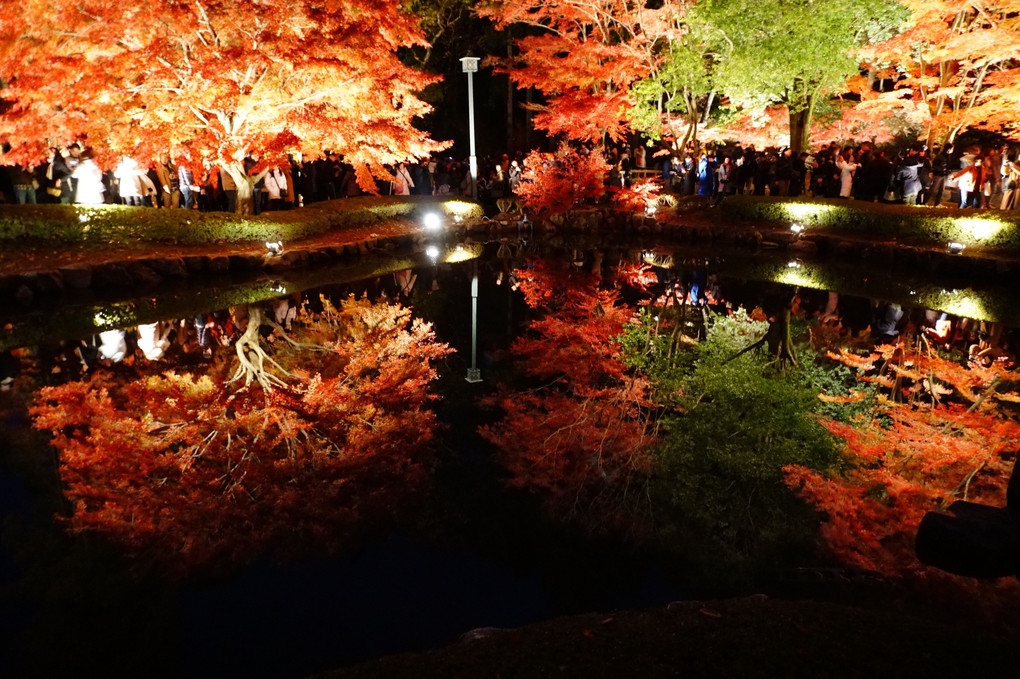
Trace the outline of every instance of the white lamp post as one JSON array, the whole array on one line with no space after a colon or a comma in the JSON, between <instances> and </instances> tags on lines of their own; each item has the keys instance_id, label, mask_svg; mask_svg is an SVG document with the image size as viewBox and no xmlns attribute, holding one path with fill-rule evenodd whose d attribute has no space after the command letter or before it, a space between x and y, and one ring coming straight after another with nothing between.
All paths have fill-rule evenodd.
<instances>
[{"instance_id":1,"label":"white lamp post","mask_svg":"<svg viewBox=\"0 0 1020 679\"><path fill-rule=\"evenodd\" d=\"M469 56L460 59L463 72L467 73L468 79L469 131L470 147L469 168L471 180L471 195L473 199L477 200L477 164L475 145L474 108L473 97L473 75L478 69L478 64L479 58Z\"/></svg>"}]
</instances>

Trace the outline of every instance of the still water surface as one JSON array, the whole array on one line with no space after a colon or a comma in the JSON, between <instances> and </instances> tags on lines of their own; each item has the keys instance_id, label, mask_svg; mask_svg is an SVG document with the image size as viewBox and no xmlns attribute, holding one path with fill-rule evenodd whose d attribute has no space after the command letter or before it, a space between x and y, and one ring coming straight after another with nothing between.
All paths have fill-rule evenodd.
<instances>
[{"instance_id":1,"label":"still water surface","mask_svg":"<svg viewBox=\"0 0 1020 679\"><path fill-rule=\"evenodd\" d=\"M907 319L935 322L946 313L1015 325L1016 300L993 282L926 280L922 272L895 272L738 253L716 254L648 246L599 251L585 246L545 245L512 240L415 253L265 279L208 281L136 297L42 300L35 310L5 310L4 377L16 377L14 389L5 393L0 498L5 540L0 548L0 652L12 676L49 676L68 672L180 677L226 676L273 677L301 676L384 654L446 644L472 628L514 626L574 612L653 606L705 592L696 584L672 581L666 565L622 540L588 538L548 519L528 496L507 490L491 452L475 430L494 416L478 403L513 366L509 346L534 315L515 288L513 270L542 259L557 260L586 272L628 261L648 263L662 280L674 280L701 302L752 308L782 294L783 284L799 285L806 312L834 312L850 328L873 327L893 336ZM233 350L216 340L230 319L228 305L257 303L286 323L288 307L323 294L339 300L352 293L382 302L408 302L457 353L441 362L437 409L441 424L429 509L414 520L359 531L349 550L280 563L268 557L222 572L170 582L151 575L134 580L111 550L89 537L67 538L52 516L70 509L62 504L53 453L27 432L28 417L14 396L20 383L59 383L83 369L104 370L126 355L171 366L175 360L193 365ZM191 328L203 318L218 330L204 341ZM483 382L467 383L473 353ZM186 335L190 344L185 354L177 338ZM1011 344L1012 330L1005 331L1002 343Z\"/></svg>"}]
</instances>

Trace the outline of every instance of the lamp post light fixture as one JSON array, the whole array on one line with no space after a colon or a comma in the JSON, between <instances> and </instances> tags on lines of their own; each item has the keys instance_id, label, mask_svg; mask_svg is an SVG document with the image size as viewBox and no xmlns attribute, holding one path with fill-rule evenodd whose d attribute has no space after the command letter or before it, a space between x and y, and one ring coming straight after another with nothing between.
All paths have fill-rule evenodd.
<instances>
[{"instance_id":1,"label":"lamp post light fixture","mask_svg":"<svg viewBox=\"0 0 1020 679\"><path fill-rule=\"evenodd\" d=\"M477 200L477 162L475 144L474 107L473 90L473 74L478 71L478 66L479 58L468 56L460 59L462 66L462 71L468 74L468 96L469 118L469 139L470 145L469 168L471 180L471 195L473 200Z\"/></svg>"}]
</instances>

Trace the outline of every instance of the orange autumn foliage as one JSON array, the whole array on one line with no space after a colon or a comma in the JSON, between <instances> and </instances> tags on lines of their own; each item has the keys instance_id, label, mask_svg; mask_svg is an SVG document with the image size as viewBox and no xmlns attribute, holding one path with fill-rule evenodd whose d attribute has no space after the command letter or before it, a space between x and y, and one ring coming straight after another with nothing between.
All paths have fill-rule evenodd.
<instances>
[{"instance_id":1,"label":"orange autumn foliage","mask_svg":"<svg viewBox=\"0 0 1020 679\"><path fill-rule=\"evenodd\" d=\"M874 92L862 87L863 98L859 108L879 112L905 112L909 115L920 114L927 129L929 143L952 141L959 132L970 127L979 127L1014 136L1019 132L1015 113L1020 103L1020 3L1016 0L899 0L913 13L907 29L885 42L868 48L865 54L883 76L896 81L892 92Z\"/></svg>"},{"instance_id":2,"label":"orange autumn foliage","mask_svg":"<svg viewBox=\"0 0 1020 679\"><path fill-rule=\"evenodd\" d=\"M786 467L787 483L826 515L821 533L834 554L857 566L894 574L921 569L913 553L914 535L925 512L941 509L959 498L999 507L1005 505L1005 491L1012 463L1009 456L1020 448L1020 423L1002 407L997 397L999 380L1009 375L1001 368L966 367L905 342L898 346L880 346L866 359L844 351L829 356L857 369L859 378L884 385L871 414L849 423L822 421L829 431L844 441L846 455L851 466L846 472L826 475L800 467Z\"/></svg>"},{"instance_id":3,"label":"orange autumn foliage","mask_svg":"<svg viewBox=\"0 0 1020 679\"><path fill-rule=\"evenodd\" d=\"M587 202L599 200L605 193L604 179L610 168L599 149L585 153L563 143L554 154L532 151L526 158L521 182L517 186L516 193L530 209L551 214L562 214L578 207Z\"/></svg>"},{"instance_id":4,"label":"orange autumn foliage","mask_svg":"<svg viewBox=\"0 0 1020 679\"><path fill-rule=\"evenodd\" d=\"M389 177L382 164L426 155L443 147L415 128L412 121L431 109L414 94L439 78L405 67L396 56L397 49L426 44L413 17L401 11L398 0L345 0L324 3L305 0L283 3L246 0L129 4L82 0L69 4L28 0L4 3L4 18L0 25L0 74L5 111L0 123L0 137L13 145L6 162L38 162L46 158L46 147L80 139L94 148L99 165L111 166L124 154L144 164L169 151L197 171L203 161L234 167L250 150L262 153L264 165L282 162L292 150L314 157L327 148L341 154L356 167L360 186L374 191L373 177Z\"/></svg>"},{"instance_id":5,"label":"orange autumn foliage","mask_svg":"<svg viewBox=\"0 0 1020 679\"><path fill-rule=\"evenodd\" d=\"M366 514L384 516L423 479L421 464L435 427L435 415L425 407L432 397L427 388L436 375L431 362L449 353L448 346L436 342L430 326L411 318L408 309L349 299L339 310L326 303L324 313L297 319L298 339L319 344L325 350L308 352L277 341L274 359L293 370L287 389L229 388L214 374L165 373L124 382L101 370L85 380L41 389L31 411L35 428L50 431L60 456L60 476L74 511L66 521L73 532L99 534L121 547L140 564L153 563L176 575L197 567L214 568L245 562L268 550L278 554L337 547L357 520Z\"/></svg>"},{"instance_id":6,"label":"orange autumn foliage","mask_svg":"<svg viewBox=\"0 0 1020 679\"><path fill-rule=\"evenodd\" d=\"M529 332L514 343L513 350L522 363L525 377L540 387L520 389L503 388L489 403L503 411L500 421L482 428L480 433L496 447L511 476L510 485L537 493L555 515L574 518L591 527L619 522L631 524L647 508L641 505L649 462L648 447L653 438L648 429L648 386L646 380L632 374L623 363L618 338L633 312L619 303L617 292L599 289L597 276L537 263L516 272L528 305L545 313L529 325Z\"/></svg>"},{"instance_id":7,"label":"orange autumn foliage","mask_svg":"<svg viewBox=\"0 0 1020 679\"><path fill-rule=\"evenodd\" d=\"M664 42L682 36L675 18L687 2L666 2L658 8L625 0L570 0L554 3L531 0L489 0L480 7L479 14L492 19L499 30L516 25L529 27L526 36L515 40L517 53L500 68L521 88L537 88L545 94L546 102L533 119L535 126L550 133L581 141L601 142L604 135L617 142L628 132L628 111L634 106L629 86L650 74L662 59L659 48Z\"/></svg>"}]
</instances>

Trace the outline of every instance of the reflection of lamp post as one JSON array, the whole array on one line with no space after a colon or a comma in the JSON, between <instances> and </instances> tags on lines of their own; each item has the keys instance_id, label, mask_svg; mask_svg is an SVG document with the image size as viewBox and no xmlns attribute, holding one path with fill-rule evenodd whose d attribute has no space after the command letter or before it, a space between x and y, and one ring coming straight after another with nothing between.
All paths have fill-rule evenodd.
<instances>
[{"instance_id":1,"label":"reflection of lamp post","mask_svg":"<svg viewBox=\"0 0 1020 679\"><path fill-rule=\"evenodd\" d=\"M473 264L473 269L471 285L471 310L472 314L471 327L471 366L467 372L466 381L470 383L482 382L480 371L477 367L477 309L478 287L478 264L476 259Z\"/></svg>"},{"instance_id":2,"label":"reflection of lamp post","mask_svg":"<svg viewBox=\"0 0 1020 679\"><path fill-rule=\"evenodd\" d=\"M473 75L478 69L478 64L479 58L469 56L459 59L462 63L462 69L468 76L469 133L470 146L469 167L471 182L471 197L477 201L477 164L475 146L474 110L473 95Z\"/></svg>"}]
</instances>

